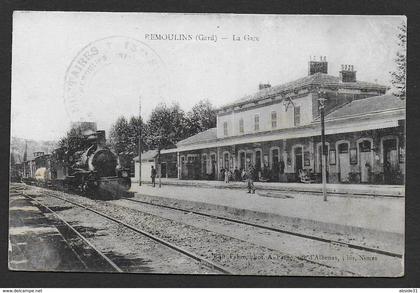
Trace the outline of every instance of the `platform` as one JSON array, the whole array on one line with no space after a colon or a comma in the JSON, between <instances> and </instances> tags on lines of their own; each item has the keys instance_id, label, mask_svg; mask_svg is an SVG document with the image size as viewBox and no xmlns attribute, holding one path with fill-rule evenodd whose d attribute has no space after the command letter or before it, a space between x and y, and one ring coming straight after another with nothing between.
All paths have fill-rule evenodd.
<instances>
[{"instance_id":1,"label":"platform","mask_svg":"<svg viewBox=\"0 0 420 293\"><path fill-rule=\"evenodd\" d=\"M26 198L23 196L11 191L10 196L9 235L9 269L14 270L37 271L78 271L85 270L85 268L73 250L64 239L62 235L52 221Z\"/></svg>"},{"instance_id":2,"label":"platform","mask_svg":"<svg viewBox=\"0 0 420 293\"><path fill-rule=\"evenodd\" d=\"M405 185L380 185L358 184L342 184L327 184L327 190L331 195L336 196L344 195L349 196L355 195L360 196L367 195L365 196L398 197L405 197ZM195 180L181 180L173 178L162 178L162 183L166 185L183 186L189 186L207 188L236 189L242 189L246 188L246 182L240 182L234 181L227 183L223 181ZM255 182L255 187L260 190L275 191L296 191L318 194L322 193L322 184L313 183L311 184L297 183L287 182L289 183L273 182ZM138 180L132 178L133 184L138 184ZM145 184L150 184L151 181L146 181Z\"/></svg>"},{"instance_id":3,"label":"platform","mask_svg":"<svg viewBox=\"0 0 420 293\"><path fill-rule=\"evenodd\" d=\"M255 212L263 214L279 216L297 221L310 221L316 223L319 227L324 226L329 228L333 225L338 226L337 231L343 230L339 226L400 234L404 233L405 200L403 196L392 197L372 196L338 196L330 191L336 186L329 186L330 193L327 202L323 201L323 197L309 192L268 191L260 188L260 184L256 184L257 190L256 194L247 194L246 183L234 183L241 184L241 188L221 188L224 182L217 182L218 186L211 187L187 186L177 186L166 181L161 188L153 187L145 182L140 188L137 183L132 183L132 191L137 193L137 196L142 195L159 198L165 198L177 201L186 201L194 203L208 209L229 209L234 213L244 214L248 212ZM374 191L378 194L387 187L381 187L376 190L372 187L357 189L364 192L368 190ZM347 190L353 186L347 185ZM267 196L268 192L272 196Z\"/></svg>"}]
</instances>

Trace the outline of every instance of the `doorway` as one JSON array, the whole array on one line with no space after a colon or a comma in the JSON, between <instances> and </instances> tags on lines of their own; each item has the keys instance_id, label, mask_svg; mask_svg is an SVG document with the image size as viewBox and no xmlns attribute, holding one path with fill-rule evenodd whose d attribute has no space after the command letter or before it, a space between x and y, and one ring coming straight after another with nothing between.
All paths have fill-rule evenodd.
<instances>
[{"instance_id":1,"label":"doorway","mask_svg":"<svg viewBox=\"0 0 420 293\"><path fill-rule=\"evenodd\" d=\"M167 163L165 162L163 163L161 163L161 178L167 178Z\"/></svg>"},{"instance_id":2,"label":"doorway","mask_svg":"<svg viewBox=\"0 0 420 293\"><path fill-rule=\"evenodd\" d=\"M260 171L262 169L261 162L262 159L261 150L257 150L255 153L255 166L256 170Z\"/></svg>"},{"instance_id":3,"label":"doorway","mask_svg":"<svg viewBox=\"0 0 420 293\"><path fill-rule=\"evenodd\" d=\"M384 183L387 184L393 184L394 180L393 181L393 176L398 170L398 159L397 140L395 139L388 139L383 141L383 159L384 179Z\"/></svg>"},{"instance_id":4,"label":"doorway","mask_svg":"<svg viewBox=\"0 0 420 293\"><path fill-rule=\"evenodd\" d=\"M213 180L217 180L217 176L216 159L216 154L211 154L210 158L211 164L211 176Z\"/></svg>"},{"instance_id":5,"label":"doorway","mask_svg":"<svg viewBox=\"0 0 420 293\"><path fill-rule=\"evenodd\" d=\"M245 168L247 171L250 164L254 165L253 158L253 153L251 152L247 152L246 155L246 164Z\"/></svg>"},{"instance_id":6,"label":"doorway","mask_svg":"<svg viewBox=\"0 0 420 293\"><path fill-rule=\"evenodd\" d=\"M240 168L238 169L242 170L240 171L245 170L245 152L240 152L239 157L239 164L240 162L239 166Z\"/></svg>"},{"instance_id":7,"label":"doorway","mask_svg":"<svg viewBox=\"0 0 420 293\"><path fill-rule=\"evenodd\" d=\"M273 169L278 165L279 159L279 150L276 148L271 150L271 158L272 160L271 164Z\"/></svg>"},{"instance_id":8,"label":"doorway","mask_svg":"<svg viewBox=\"0 0 420 293\"><path fill-rule=\"evenodd\" d=\"M299 170L303 170L303 152L302 147L297 147L294 149L295 161L295 172L298 176L299 173Z\"/></svg>"},{"instance_id":9,"label":"doorway","mask_svg":"<svg viewBox=\"0 0 420 293\"><path fill-rule=\"evenodd\" d=\"M230 168L229 163L230 163L229 160L229 153L224 153L223 158L224 162L223 160L223 168L227 170L231 169Z\"/></svg>"},{"instance_id":10,"label":"doorway","mask_svg":"<svg viewBox=\"0 0 420 293\"><path fill-rule=\"evenodd\" d=\"M370 174L372 170L372 160L371 145L371 141L367 140L365 140L359 143L359 149L360 159L359 159L361 175L361 182L364 183L370 183Z\"/></svg>"},{"instance_id":11,"label":"doorway","mask_svg":"<svg viewBox=\"0 0 420 293\"><path fill-rule=\"evenodd\" d=\"M349 151L349 147L348 143L342 143L338 145L338 152L339 154L338 159L340 175L340 182L349 182L350 164Z\"/></svg>"}]
</instances>

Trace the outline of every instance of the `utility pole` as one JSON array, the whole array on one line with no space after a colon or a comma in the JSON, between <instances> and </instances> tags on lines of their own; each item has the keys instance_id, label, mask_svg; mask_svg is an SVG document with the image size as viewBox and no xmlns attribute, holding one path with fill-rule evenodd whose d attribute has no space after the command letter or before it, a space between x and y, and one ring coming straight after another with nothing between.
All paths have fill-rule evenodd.
<instances>
[{"instance_id":1,"label":"utility pole","mask_svg":"<svg viewBox=\"0 0 420 293\"><path fill-rule=\"evenodd\" d=\"M158 155L157 153L158 159L157 158L158 162L158 168L159 184L159 188L161 188L161 160L160 155L161 149L159 145L158 151Z\"/></svg>"},{"instance_id":2,"label":"utility pole","mask_svg":"<svg viewBox=\"0 0 420 293\"><path fill-rule=\"evenodd\" d=\"M141 186L141 155L142 151L141 146L142 127L141 122L141 96L139 96L139 131L138 146L138 150L139 168L139 186Z\"/></svg>"},{"instance_id":3,"label":"utility pole","mask_svg":"<svg viewBox=\"0 0 420 293\"><path fill-rule=\"evenodd\" d=\"M26 174L27 170L26 169L27 153L27 141L25 141L25 149L23 157L23 168L24 176L26 179ZM29 164L28 165L29 167Z\"/></svg>"},{"instance_id":4,"label":"utility pole","mask_svg":"<svg viewBox=\"0 0 420 293\"><path fill-rule=\"evenodd\" d=\"M325 103L326 99L322 95L326 92L320 92L322 91L318 90L318 96L319 106L321 113L321 139L322 147L321 145L322 159L321 165L322 169L322 183L323 201L327 201L326 180L326 168L327 164L326 160L325 133L325 123L324 119L325 111Z\"/></svg>"}]
</instances>

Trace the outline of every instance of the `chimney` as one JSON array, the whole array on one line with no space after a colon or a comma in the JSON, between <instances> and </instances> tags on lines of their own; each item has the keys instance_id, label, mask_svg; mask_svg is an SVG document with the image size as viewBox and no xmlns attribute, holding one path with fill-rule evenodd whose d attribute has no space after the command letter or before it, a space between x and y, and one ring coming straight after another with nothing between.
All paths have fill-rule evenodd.
<instances>
[{"instance_id":1,"label":"chimney","mask_svg":"<svg viewBox=\"0 0 420 293\"><path fill-rule=\"evenodd\" d=\"M308 63L308 74L309 76L314 74L317 73L321 73L328 74L328 63L326 59L326 56L320 56L318 61L315 56L312 57L310 57L310 61Z\"/></svg>"},{"instance_id":2,"label":"chimney","mask_svg":"<svg viewBox=\"0 0 420 293\"><path fill-rule=\"evenodd\" d=\"M266 84L260 83L259 86L259 90L263 90L264 89L272 87L271 86L271 84L269 83L264 83Z\"/></svg>"},{"instance_id":3,"label":"chimney","mask_svg":"<svg viewBox=\"0 0 420 293\"><path fill-rule=\"evenodd\" d=\"M343 82L356 82L356 72L353 65L341 65L340 77L340 81Z\"/></svg>"}]
</instances>

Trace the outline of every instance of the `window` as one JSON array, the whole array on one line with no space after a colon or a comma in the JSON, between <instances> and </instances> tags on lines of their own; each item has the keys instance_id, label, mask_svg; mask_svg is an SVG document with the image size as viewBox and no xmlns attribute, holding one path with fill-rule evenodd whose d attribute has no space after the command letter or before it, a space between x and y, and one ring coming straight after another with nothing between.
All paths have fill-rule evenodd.
<instances>
[{"instance_id":1,"label":"window","mask_svg":"<svg viewBox=\"0 0 420 293\"><path fill-rule=\"evenodd\" d=\"M296 106L295 108L294 106L294 126L299 126L300 124L300 106Z\"/></svg>"},{"instance_id":2,"label":"window","mask_svg":"<svg viewBox=\"0 0 420 293\"><path fill-rule=\"evenodd\" d=\"M187 155L187 161L188 163L192 163L197 160L197 155Z\"/></svg>"},{"instance_id":3,"label":"window","mask_svg":"<svg viewBox=\"0 0 420 293\"><path fill-rule=\"evenodd\" d=\"M257 113L254 117L254 129L255 131L259 131L259 116Z\"/></svg>"},{"instance_id":4,"label":"window","mask_svg":"<svg viewBox=\"0 0 420 293\"><path fill-rule=\"evenodd\" d=\"M244 122L243 118L240 118L239 123L239 133L242 134L244 133Z\"/></svg>"},{"instance_id":5,"label":"window","mask_svg":"<svg viewBox=\"0 0 420 293\"><path fill-rule=\"evenodd\" d=\"M272 111L271 114L271 125L273 129L276 128L277 128L277 113L276 111Z\"/></svg>"},{"instance_id":6,"label":"window","mask_svg":"<svg viewBox=\"0 0 420 293\"><path fill-rule=\"evenodd\" d=\"M223 124L224 136L228 136L228 126L227 122L224 122Z\"/></svg>"}]
</instances>

